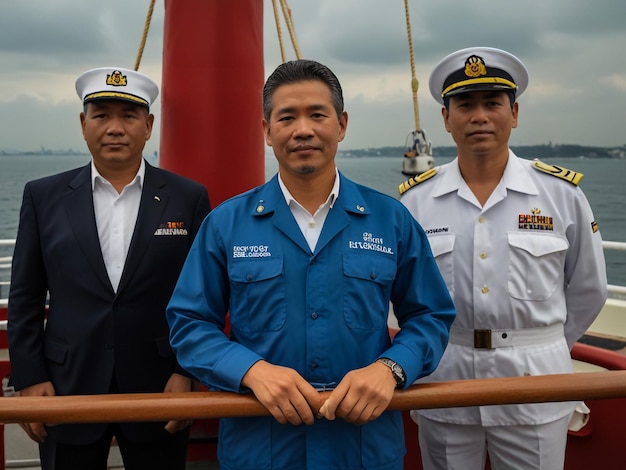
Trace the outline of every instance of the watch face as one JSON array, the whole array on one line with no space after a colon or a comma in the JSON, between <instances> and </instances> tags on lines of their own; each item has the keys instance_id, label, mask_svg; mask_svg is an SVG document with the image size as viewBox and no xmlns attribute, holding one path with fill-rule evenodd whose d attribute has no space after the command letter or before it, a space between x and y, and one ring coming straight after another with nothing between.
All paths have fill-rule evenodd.
<instances>
[{"instance_id":1,"label":"watch face","mask_svg":"<svg viewBox=\"0 0 626 470\"><path fill-rule=\"evenodd\" d=\"M381 361L391 369L393 375L397 385L400 386L405 382L405 376L404 371L400 365L390 359L386 358L382 358Z\"/></svg>"},{"instance_id":2,"label":"watch face","mask_svg":"<svg viewBox=\"0 0 626 470\"><path fill-rule=\"evenodd\" d=\"M400 383L403 381L403 376L401 368L396 364L393 369L394 374L397 382Z\"/></svg>"},{"instance_id":3,"label":"watch face","mask_svg":"<svg viewBox=\"0 0 626 470\"><path fill-rule=\"evenodd\" d=\"M402 368L399 364L396 363L392 369L398 385L399 385L403 384L405 380L405 376L404 372Z\"/></svg>"}]
</instances>

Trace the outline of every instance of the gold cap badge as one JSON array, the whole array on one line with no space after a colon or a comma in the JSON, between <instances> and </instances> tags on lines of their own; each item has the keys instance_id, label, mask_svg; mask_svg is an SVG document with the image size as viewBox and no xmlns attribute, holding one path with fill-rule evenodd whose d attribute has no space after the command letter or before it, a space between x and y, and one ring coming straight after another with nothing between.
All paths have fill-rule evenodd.
<instances>
[{"instance_id":1,"label":"gold cap badge","mask_svg":"<svg viewBox=\"0 0 626 470\"><path fill-rule=\"evenodd\" d=\"M474 78L487 74L486 66L483 59L476 55L472 55L465 61L465 69L464 71L466 76Z\"/></svg>"},{"instance_id":2,"label":"gold cap badge","mask_svg":"<svg viewBox=\"0 0 626 470\"><path fill-rule=\"evenodd\" d=\"M119 70L114 70L111 74L107 74L106 84L108 85L115 86L126 86L127 84L127 77L120 72Z\"/></svg>"}]
</instances>

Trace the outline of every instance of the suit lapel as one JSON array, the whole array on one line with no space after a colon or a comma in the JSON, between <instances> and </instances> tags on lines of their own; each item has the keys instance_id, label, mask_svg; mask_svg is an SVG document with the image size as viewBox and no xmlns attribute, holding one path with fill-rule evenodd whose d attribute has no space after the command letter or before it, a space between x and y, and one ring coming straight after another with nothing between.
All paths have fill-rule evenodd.
<instances>
[{"instance_id":1,"label":"suit lapel","mask_svg":"<svg viewBox=\"0 0 626 470\"><path fill-rule=\"evenodd\" d=\"M124 268L118 289L118 295L128 283L139 266L147 249L154 237L154 233L162 219L162 214L168 203L169 193L165 190L166 186L165 180L157 170L146 162L145 165L145 174L139 210Z\"/></svg>"},{"instance_id":2,"label":"suit lapel","mask_svg":"<svg viewBox=\"0 0 626 470\"><path fill-rule=\"evenodd\" d=\"M96 275L109 290L113 291L102 255L95 217L93 201L93 193L91 183L91 163L84 167L69 184L70 190L64 198L64 205L67 212L69 223L77 242Z\"/></svg>"}]
</instances>

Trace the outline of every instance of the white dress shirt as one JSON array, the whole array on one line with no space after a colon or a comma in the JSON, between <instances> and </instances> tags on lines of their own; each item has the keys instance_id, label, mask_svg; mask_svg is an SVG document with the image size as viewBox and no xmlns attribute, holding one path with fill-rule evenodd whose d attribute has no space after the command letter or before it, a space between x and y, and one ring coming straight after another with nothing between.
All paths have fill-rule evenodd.
<instances>
[{"instance_id":1,"label":"white dress shirt","mask_svg":"<svg viewBox=\"0 0 626 470\"><path fill-rule=\"evenodd\" d=\"M336 199L339 193L340 180L337 169L334 170L336 174L334 184L330 193L326 201L318 208L316 212L312 215L292 196L279 175L278 176L278 182L287 203L312 252L314 251L326 218Z\"/></svg>"},{"instance_id":2,"label":"white dress shirt","mask_svg":"<svg viewBox=\"0 0 626 470\"><path fill-rule=\"evenodd\" d=\"M142 158L140 167L136 176L120 193L103 177L98 172L93 162L91 163L94 210L101 250L112 287L117 292L135 226L139 208L145 170L145 164Z\"/></svg>"}]
</instances>

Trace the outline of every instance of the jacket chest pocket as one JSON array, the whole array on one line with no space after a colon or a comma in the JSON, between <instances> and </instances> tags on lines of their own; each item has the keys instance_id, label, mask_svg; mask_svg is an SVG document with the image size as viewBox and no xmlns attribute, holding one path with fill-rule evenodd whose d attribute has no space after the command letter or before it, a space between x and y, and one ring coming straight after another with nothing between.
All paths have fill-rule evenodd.
<instances>
[{"instance_id":1,"label":"jacket chest pocket","mask_svg":"<svg viewBox=\"0 0 626 470\"><path fill-rule=\"evenodd\" d=\"M238 261L230 264L228 268L231 285L230 303L231 309L231 321L234 328L248 332L261 332L276 331L283 327L286 319L285 286L283 275L283 258L276 258L264 259L260 258L249 261Z\"/></svg>"},{"instance_id":2,"label":"jacket chest pocket","mask_svg":"<svg viewBox=\"0 0 626 470\"><path fill-rule=\"evenodd\" d=\"M508 287L510 296L523 300L536 300L541 301L549 299L558 287L563 287L564 268L565 258L569 244L566 238L558 235L548 234L541 234L512 232L508 234L509 250Z\"/></svg>"},{"instance_id":3,"label":"jacket chest pocket","mask_svg":"<svg viewBox=\"0 0 626 470\"><path fill-rule=\"evenodd\" d=\"M343 264L345 288L344 295L344 314L346 322L351 329L369 329L376 330L386 327L391 289L396 273L396 264L394 260L381 256L366 254L348 254L343 256Z\"/></svg>"}]
</instances>

